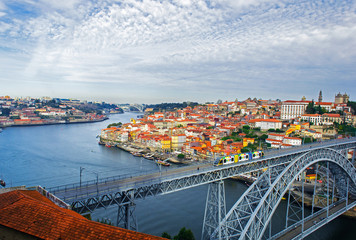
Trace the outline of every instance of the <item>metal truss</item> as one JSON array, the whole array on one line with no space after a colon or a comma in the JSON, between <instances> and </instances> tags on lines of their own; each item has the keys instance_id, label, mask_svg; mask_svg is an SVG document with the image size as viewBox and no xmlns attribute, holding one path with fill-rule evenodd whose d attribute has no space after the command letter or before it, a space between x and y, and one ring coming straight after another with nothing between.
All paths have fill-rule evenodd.
<instances>
[{"instance_id":1,"label":"metal truss","mask_svg":"<svg viewBox=\"0 0 356 240\"><path fill-rule=\"evenodd\" d=\"M307 167L320 162L328 162L335 184L342 195L346 196L345 200L347 204L347 190L351 193L355 192L356 186L356 171L352 164L339 150L325 148L323 149L314 149L296 158L292 161L284 165L278 165L270 168L256 181L250 187L233 206L219 226L211 236L211 239L261 239L279 203L284 195L291 186L294 181ZM217 236L219 231L222 232L222 237Z\"/></svg>"},{"instance_id":2,"label":"metal truss","mask_svg":"<svg viewBox=\"0 0 356 240\"><path fill-rule=\"evenodd\" d=\"M123 205L119 205L118 208L117 222L117 226L120 227L131 230L138 231L137 218L136 220L135 210L135 206L136 206L132 201L131 203Z\"/></svg>"},{"instance_id":3,"label":"metal truss","mask_svg":"<svg viewBox=\"0 0 356 240\"><path fill-rule=\"evenodd\" d=\"M218 226L226 214L225 195L224 186L224 182L222 181L210 183L209 185L206 204L204 219L202 233L202 239L208 238ZM221 237L221 232L217 234Z\"/></svg>"},{"instance_id":4,"label":"metal truss","mask_svg":"<svg viewBox=\"0 0 356 240\"><path fill-rule=\"evenodd\" d=\"M107 206L111 204L123 203L133 191L134 198L140 199L145 197L174 192L225 179L245 173L252 172L267 168L271 166L286 164L301 155L309 151L309 148L291 149L289 151L281 153L278 151L274 155L263 158L237 164L229 165L221 167L212 167L199 171L189 171L177 176L169 173L165 176L151 177L144 181L138 181L134 179L131 182L129 177L126 182L117 180L94 183L79 188L78 186L68 186L49 188L48 191L54 194L61 199L70 204L74 210L85 208L85 211L92 211L98 208ZM328 144L327 146L340 150L346 148L355 147L356 137L353 142ZM315 149L323 149L325 146L320 146Z\"/></svg>"},{"instance_id":5,"label":"metal truss","mask_svg":"<svg viewBox=\"0 0 356 240\"><path fill-rule=\"evenodd\" d=\"M94 183L66 185L49 189L47 190L52 193L70 205L73 210L79 213L92 212L99 208L106 208L111 205L117 205L126 208L126 205L131 205L138 199L143 199L147 197L170 193L202 185L219 181L245 173L252 172L264 169L269 169L269 167L276 167L268 173L272 176L277 174L276 169L283 168L295 159L305 154L310 151L322 150L326 147L332 148L338 151L354 147L356 143L356 138L338 141L332 141L324 143L319 143L307 146L302 146L298 148L286 149L270 152L267 157L250 161L219 167L212 166L198 171L187 171L180 174L169 174L169 170L166 174L152 175L142 176L135 176L143 180L138 180L134 177L127 178L109 179L103 179ZM346 184L345 180L337 179L340 184ZM256 190L260 195L264 186L260 189ZM124 218L120 217L118 223ZM131 225L126 221L126 226Z\"/></svg>"}]
</instances>

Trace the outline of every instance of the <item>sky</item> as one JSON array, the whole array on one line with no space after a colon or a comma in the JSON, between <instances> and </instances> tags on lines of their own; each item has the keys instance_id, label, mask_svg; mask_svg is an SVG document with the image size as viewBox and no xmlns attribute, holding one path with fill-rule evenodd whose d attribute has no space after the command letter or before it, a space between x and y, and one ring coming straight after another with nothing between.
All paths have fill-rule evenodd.
<instances>
[{"instance_id":1,"label":"sky","mask_svg":"<svg viewBox=\"0 0 356 240\"><path fill-rule=\"evenodd\" d=\"M104 101L114 103L153 103L194 101L198 103L224 101L244 100L249 97L263 99L300 100L304 95L308 100L317 99L321 89L324 101L332 101L338 92L349 94L352 101L356 88L356 1L332 0L170 0L64 0L0 0L0 96L9 95L13 97L40 97L44 96Z\"/></svg>"}]
</instances>

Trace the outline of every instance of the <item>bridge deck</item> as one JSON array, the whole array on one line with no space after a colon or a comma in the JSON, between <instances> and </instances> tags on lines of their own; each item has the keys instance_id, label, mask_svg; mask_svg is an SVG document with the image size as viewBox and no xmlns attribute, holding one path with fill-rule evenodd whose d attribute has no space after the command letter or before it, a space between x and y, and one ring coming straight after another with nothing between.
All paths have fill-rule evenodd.
<instances>
[{"instance_id":1,"label":"bridge deck","mask_svg":"<svg viewBox=\"0 0 356 240\"><path fill-rule=\"evenodd\" d=\"M93 198L98 198L106 194L112 194L155 185L170 182L177 180L188 179L183 181L190 181L189 184L179 182L178 186L168 191L161 191L159 194L175 191L197 186L222 179L225 179L240 174L258 170L270 166L277 165L289 162L294 157L314 149L330 147L334 148L344 145L344 149L349 144L355 144L356 138L336 140L305 145L298 147L271 151L267 151L264 158L246 161L219 167L214 167L211 162L193 166L182 167L160 172L155 172L143 175L133 176L122 178L114 178L101 179L97 182L92 181L81 183L50 188L47 190L59 198L70 204L79 201L84 201Z\"/></svg>"}]
</instances>

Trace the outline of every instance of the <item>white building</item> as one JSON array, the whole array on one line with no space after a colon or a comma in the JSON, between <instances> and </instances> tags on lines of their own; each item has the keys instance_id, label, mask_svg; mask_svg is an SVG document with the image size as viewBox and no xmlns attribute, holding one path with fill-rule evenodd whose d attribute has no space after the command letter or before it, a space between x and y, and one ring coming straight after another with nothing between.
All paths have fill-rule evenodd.
<instances>
[{"instance_id":1,"label":"white building","mask_svg":"<svg viewBox=\"0 0 356 240\"><path fill-rule=\"evenodd\" d=\"M294 146L298 146L302 144L302 139L295 137L284 137L283 142L284 144L288 144Z\"/></svg>"},{"instance_id":2,"label":"white building","mask_svg":"<svg viewBox=\"0 0 356 240\"><path fill-rule=\"evenodd\" d=\"M259 127L262 129L260 130L277 129L281 129L282 127L282 122L276 119L253 119L249 121L250 122L248 123L254 127Z\"/></svg>"},{"instance_id":3,"label":"white building","mask_svg":"<svg viewBox=\"0 0 356 240\"><path fill-rule=\"evenodd\" d=\"M304 114L307 107L310 102L311 101L298 101L288 100L283 102L282 101L281 110L281 119L283 120L287 120L296 118L301 116Z\"/></svg>"},{"instance_id":4,"label":"white building","mask_svg":"<svg viewBox=\"0 0 356 240\"><path fill-rule=\"evenodd\" d=\"M267 143L270 143L272 148L286 148L294 146L298 146L302 144L302 139L297 137L288 137L284 135L280 134L270 133L269 132L268 137L266 140Z\"/></svg>"},{"instance_id":5,"label":"white building","mask_svg":"<svg viewBox=\"0 0 356 240\"><path fill-rule=\"evenodd\" d=\"M315 125L321 125L322 121L322 116L318 114L303 114L301 117L302 120L313 123Z\"/></svg>"},{"instance_id":6,"label":"white building","mask_svg":"<svg viewBox=\"0 0 356 240\"><path fill-rule=\"evenodd\" d=\"M285 136L286 135L281 134L271 133L268 134L268 139L270 139L282 141Z\"/></svg>"}]
</instances>

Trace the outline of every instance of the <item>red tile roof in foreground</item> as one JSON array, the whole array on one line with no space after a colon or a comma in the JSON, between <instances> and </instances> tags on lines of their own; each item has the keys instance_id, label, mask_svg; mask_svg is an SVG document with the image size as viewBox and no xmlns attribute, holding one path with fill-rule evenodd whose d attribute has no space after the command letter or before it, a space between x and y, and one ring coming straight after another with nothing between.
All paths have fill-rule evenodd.
<instances>
[{"instance_id":1,"label":"red tile roof in foreground","mask_svg":"<svg viewBox=\"0 0 356 240\"><path fill-rule=\"evenodd\" d=\"M64 209L57 206L49 200L36 191L21 191L18 190L0 194L0 225L43 239L74 239L78 240L83 239L124 239L133 240L144 239L148 240L155 239L159 239L163 240L164 238L154 236L124 229L96 222L87 219L78 214L73 211Z\"/></svg>"}]
</instances>

